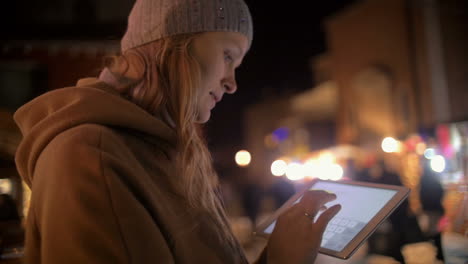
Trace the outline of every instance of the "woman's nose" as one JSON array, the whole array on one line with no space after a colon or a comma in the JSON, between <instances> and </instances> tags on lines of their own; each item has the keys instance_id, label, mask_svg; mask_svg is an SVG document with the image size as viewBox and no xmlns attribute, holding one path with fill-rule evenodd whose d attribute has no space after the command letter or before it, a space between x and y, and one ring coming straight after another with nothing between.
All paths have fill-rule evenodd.
<instances>
[{"instance_id":1,"label":"woman's nose","mask_svg":"<svg viewBox=\"0 0 468 264\"><path fill-rule=\"evenodd\" d=\"M226 93L231 94L235 93L237 90L237 84L234 75L230 76L232 77L225 78L223 84L223 88L224 88Z\"/></svg>"}]
</instances>

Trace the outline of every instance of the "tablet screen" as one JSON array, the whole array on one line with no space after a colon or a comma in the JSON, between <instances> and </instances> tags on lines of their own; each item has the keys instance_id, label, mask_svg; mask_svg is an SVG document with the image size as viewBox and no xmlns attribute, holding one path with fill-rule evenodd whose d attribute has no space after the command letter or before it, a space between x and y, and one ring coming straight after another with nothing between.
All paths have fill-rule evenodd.
<instances>
[{"instance_id":1,"label":"tablet screen","mask_svg":"<svg viewBox=\"0 0 468 264\"><path fill-rule=\"evenodd\" d=\"M379 218L378 222L374 224L375 226L387 216L392 211L384 212L382 210L399 193L399 189L395 189L395 186L389 186L386 189L384 185L362 184L351 184L342 182L324 181L316 181L310 189L315 189L324 190L337 194L337 199L326 204L328 208L336 204L341 204L341 209L335 217L331 219L323 235L321 244L321 248L339 252L343 251L348 244L374 219ZM263 230L263 233L270 234L273 232L276 221L274 221ZM295 198L290 204L298 203L302 197L302 194L299 198ZM398 206L399 202L392 206L394 207ZM318 213L315 220L319 217L320 213Z\"/></svg>"},{"instance_id":2,"label":"tablet screen","mask_svg":"<svg viewBox=\"0 0 468 264\"><path fill-rule=\"evenodd\" d=\"M345 185L332 182L319 182L312 187L315 189L321 189L333 192L337 195L337 199L325 205L329 207L335 204L341 204L342 208L335 217L331 219L324 233L323 238L321 243L321 247L330 249L336 251L341 251L363 228L392 198L398 192L394 190L373 188L372 187Z\"/></svg>"}]
</instances>

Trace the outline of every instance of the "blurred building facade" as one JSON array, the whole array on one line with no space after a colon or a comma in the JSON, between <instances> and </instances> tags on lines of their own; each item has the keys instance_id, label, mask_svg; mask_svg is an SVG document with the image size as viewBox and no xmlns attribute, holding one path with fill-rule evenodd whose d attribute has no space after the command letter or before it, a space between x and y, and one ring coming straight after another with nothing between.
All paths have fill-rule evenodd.
<instances>
[{"instance_id":1,"label":"blurred building facade","mask_svg":"<svg viewBox=\"0 0 468 264\"><path fill-rule=\"evenodd\" d=\"M332 77L339 85L338 137L340 142L366 144L366 140L376 135L380 137L389 135L397 137L403 137L420 129L430 128L440 123L468 120L468 109L465 104L468 99L468 73L468 54L465 48L468 41L466 34L463 34L463 25L467 25L467 1L451 0L447 1L427 0L398 0L394 1L380 0L378 1L362 1L328 18L325 22L329 51L327 55L330 61L328 65Z\"/></svg>"}]
</instances>

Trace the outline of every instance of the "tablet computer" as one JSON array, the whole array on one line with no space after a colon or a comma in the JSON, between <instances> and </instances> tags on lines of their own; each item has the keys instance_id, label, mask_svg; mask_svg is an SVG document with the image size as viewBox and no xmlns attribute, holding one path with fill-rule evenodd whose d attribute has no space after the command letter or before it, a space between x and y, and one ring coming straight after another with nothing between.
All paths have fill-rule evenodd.
<instances>
[{"instance_id":1,"label":"tablet computer","mask_svg":"<svg viewBox=\"0 0 468 264\"><path fill-rule=\"evenodd\" d=\"M410 191L407 187L354 181L332 181L316 179L304 185L302 189L290 198L287 202L264 221L257 226L255 234L268 237L273 232L277 218L285 211L294 204L300 201L304 192L308 190L323 190L337 194L337 199L324 205L329 208L335 204L341 204L342 208L335 217L331 219L324 232L319 252L328 255L342 259L348 259L392 212L408 197ZM315 219L320 215L320 212Z\"/></svg>"}]
</instances>

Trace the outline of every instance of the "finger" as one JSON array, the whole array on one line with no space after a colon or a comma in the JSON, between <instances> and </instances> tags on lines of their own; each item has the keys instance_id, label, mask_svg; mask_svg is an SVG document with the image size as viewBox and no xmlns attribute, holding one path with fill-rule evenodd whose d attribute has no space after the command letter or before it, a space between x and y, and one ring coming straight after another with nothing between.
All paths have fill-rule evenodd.
<instances>
[{"instance_id":1,"label":"finger","mask_svg":"<svg viewBox=\"0 0 468 264\"><path fill-rule=\"evenodd\" d=\"M308 201L312 201L322 205L328 202L332 201L336 199L336 194L322 190L309 190L305 192L303 196L303 200Z\"/></svg>"},{"instance_id":2,"label":"finger","mask_svg":"<svg viewBox=\"0 0 468 264\"><path fill-rule=\"evenodd\" d=\"M320 215L316 223L316 225L320 230L324 230L331 219L341 210L341 206L340 204L336 204L325 211Z\"/></svg>"},{"instance_id":3,"label":"finger","mask_svg":"<svg viewBox=\"0 0 468 264\"><path fill-rule=\"evenodd\" d=\"M310 209L307 209L310 207L307 207L302 204L298 204L293 207L295 208L291 208L291 213L296 215L296 217L300 215L304 215L309 218L312 219L313 219L315 215L316 215L314 211Z\"/></svg>"},{"instance_id":4,"label":"finger","mask_svg":"<svg viewBox=\"0 0 468 264\"><path fill-rule=\"evenodd\" d=\"M322 190L314 190L310 191L307 191L304 195L300 203L303 208L304 211L313 216L315 216L319 211L325 207L325 204L336 199L336 195Z\"/></svg>"},{"instance_id":5,"label":"finger","mask_svg":"<svg viewBox=\"0 0 468 264\"><path fill-rule=\"evenodd\" d=\"M282 222L283 220L288 221L288 219L294 219L296 220L302 217L306 218L305 217L305 211L303 207L298 203L296 204L295 204L288 209L286 210L282 213L281 214L278 220Z\"/></svg>"}]
</instances>

